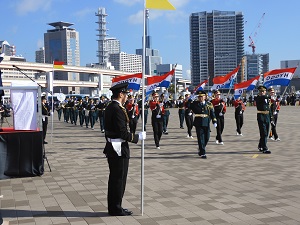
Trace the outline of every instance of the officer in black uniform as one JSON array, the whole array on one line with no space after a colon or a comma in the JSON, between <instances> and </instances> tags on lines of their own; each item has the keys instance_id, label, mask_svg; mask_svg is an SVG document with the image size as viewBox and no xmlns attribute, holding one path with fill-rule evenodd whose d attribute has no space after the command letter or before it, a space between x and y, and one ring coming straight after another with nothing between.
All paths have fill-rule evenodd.
<instances>
[{"instance_id":1,"label":"officer in black uniform","mask_svg":"<svg viewBox=\"0 0 300 225\"><path fill-rule=\"evenodd\" d=\"M270 100L266 94L267 89L266 87L262 85L258 87L259 94L256 98L257 116L257 120L259 128L260 136L260 138L258 146L259 151L261 151L266 154L270 154L272 152L268 149L267 144L267 142L270 130L270 124L272 120L272 116L270 108Z\"/></svg>"},{"instance_id":2,"label":"officer in black uniform","mask_svg":"<svg viewBox=\"0 0 300 225\"><path fill-rule=\"evenodd\" d=\"M43 142L44 144L48 144L49 143L45 141L47 130L48 120L48 116L50 116L50 108L48 104L47 105L47 100L45 96L42 96L41 101L42 99L42 120L43 136Z\"/></svg>"},{"instance_id":3,"label":"officer in black uniform","mask_svg":"<svg viewBox=\"0 0 300 225\"><path fill-rule=\"evenodd\" d=\"M110 88L113 94L112 96L113 100L106 108L105 113L105 132L106 144L103 152L107 158L110 171L108 185L108 193L107 197L108 203L108 213L113 216L127 216L132 214L132 211L122 208L122 200L125 190L130 154L128 142L137 143L139 139L143 141L146 137L146 132L141 132L137 134L130 133L127 128L129 120L126 110L123 106L127 99L127 92L128 83L121 83Z\"/></svg>"},{"instance_id":4,"label":"officer in black uniform","mask_svg":"<svg viewBox=\"0 0 300 225\"><path fill-rule=\"evenodd\" d=\"M172 106L168 98L168 97L163 94L161 94L161 100L163 104L165 111L164 115L163 116L163 134L168 134L168 130L167 130L170 114L170 110L169 110Z\"/></svg>"},{"instance_id":5,"label":"officer in black uniform","mask_svg":"<svg viewBox=\"0 0 300 225\"><path fill-rule=\"evenodd\" d=\"M207 96L205 91L198 91L198 100L192 102L191 104L191 108L194 113L195 118L194 119L193 125L195 126L196 130L198 145L199 149L198 154L201 158L205 159L207 158L206 153L206 146L209 140L210 136L210 128L209 124L212 119L212 121L215 127L217 126L217 122L214 111L214 108L211 102L205 100Z\"/></svg>"}]
</instances>

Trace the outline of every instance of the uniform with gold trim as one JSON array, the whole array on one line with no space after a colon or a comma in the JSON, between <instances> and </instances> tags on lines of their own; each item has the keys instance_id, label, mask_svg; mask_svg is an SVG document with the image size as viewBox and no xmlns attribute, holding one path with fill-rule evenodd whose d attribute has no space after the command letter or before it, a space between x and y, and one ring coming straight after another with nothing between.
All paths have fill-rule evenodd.
<instances>
[{"instance_id":1,"label":"uniform with gold trim","mask_svg":"<svg viewBox=\"0 0 300 225\"><path fill-rule=\"evenodd\" d=\"M277 124L278 116L280 109L280 96L278 96L276 97L274 88L269 88L268 90L270 98L270 105L271 113L273 117L273 123L271 123L271 131L269 135L269 137L271 140L280 141L280 138L278 137L277 128Z\"/></svg>"},{"instance_id":2,"label":"uniform with gold trim","mask_svg":"<svg viewBox=\"0 0 300 225\"><path fill-rule=\"evenodd\" d=\"M225 123L224 116L225 112L226 114L226 105L222 98L220 97L221 95L220 91L216 90L215 90L213 94L214 94L214 97L211 102L213 105L217 122L216 133L217 131L216 140L216 144L220 144L223 145L222 135L224 128Z\"/></svg>"},{"instance_id":3,"label":"uniform with gold trim","mask_svg":"<svg viewBox=\"0 0 300 225\"><path fill-rule=\"evenodd\" d=\"M128 94L127 88L128 84L126 83L122 83L114 86L110 89L113 93L113 101L106 106L105 115L105 132L106 144L103 152L106 156L108 161L110 171L108 185L108 194L107 198L108 202L108 210L110 215L115 216L123 216L130 215L133 213L122 208L122 199L125 191L128 169L130 155L130 151L129 147L128 142L137 143L140 135L131 133L128 130L128 125L129 119L125 109L121 103L116 100L120 94L121 93ZM118 155L117 149L115 144L120 144L120 152Z\"/></svg>"},{"instance_id":4,"label":"uniform with gold trim","mask_svg":"<svg viewBox=\"0 0 300 225\"><path fill-rule=\"evenodd\" d=\"M211 120L215 127L217 122L215 115L213 106L210 102L206 100L207 94L206 96L206 92L202 91L198 91L197 93L198 97L198 100L192 102L191 105L191 109L195 115L193 125L195 126L197 137L198 145L199 149L198 154L200 157L205 159L207 158L206 153L206 146L209 140L211 131L210 128L210 122Z\"/></svg>"},{"instance_id":5,"label":"uniform with gold trim","mask_svg":"<svg viewBox=\"0 0 300 225\"><path fill-rule=\"evenodd\" d=\"M270 154L272 152L268 149L267 145L267 142L270 130L270 124L272 120L272 117L270 107L270 100L266 94L267 87L266 89L266 87L262 85L258 87L259 94L256 98L257 116L257 120L260 134L260 138L258 146L259 151L261 151L266 154Z\"/></svg>"},{"instance_id":6,"label":"uniform with gold trim","mask_svg":"<svg viewBox=\"0 0 300 225\"><path fill-rule=\"evenodd\" d=\"M235 113L236 129L237 135L243 136L241 130L242 127L244 122L244 114L245 108L246 108L244 103L240 96L232 102L235 108Z\"/></svg>"}]
</instances>

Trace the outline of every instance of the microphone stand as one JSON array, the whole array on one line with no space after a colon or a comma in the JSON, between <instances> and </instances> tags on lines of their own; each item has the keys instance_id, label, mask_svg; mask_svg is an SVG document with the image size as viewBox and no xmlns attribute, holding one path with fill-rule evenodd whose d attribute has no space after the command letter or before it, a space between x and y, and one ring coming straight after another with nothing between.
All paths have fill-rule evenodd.
<instances>
[{"instance_id":1,"label":"microphone stand","mask_svg":"<svg viewBox=\"0 0 300 225\"><path fill-rule=\"evenodd\" d=\"M15 65L11 65L14 67L21 73L31 80L32 81L36 83L36 84L42 88L43 88L42 86L33 79L30 77L25 73L17 66ZM44 143L43 146L43 159L45 159L48 165L50 172L52 171L49 163L47 158ZM47 90L46 91L46 92L51 94L52 96L52 92Z\"/></svg>"}]
</instances>

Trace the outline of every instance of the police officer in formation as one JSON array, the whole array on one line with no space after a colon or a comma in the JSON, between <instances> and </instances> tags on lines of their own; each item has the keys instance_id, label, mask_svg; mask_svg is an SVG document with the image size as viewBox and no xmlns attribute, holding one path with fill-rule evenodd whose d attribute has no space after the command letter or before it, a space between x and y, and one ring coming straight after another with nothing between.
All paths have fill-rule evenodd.
<instances>
[{"instance_id":1,"label":"police officer in formation","mask_svg":"<svg viewBox=\"0 0 300 225\"><path fill-rule=\"evenodd\" d=\"M236 97L238 98L234 100L233 105L235 108L235 112L236 130L236 135L241 136L243 136L241 129L244 123L244 114L245 108L246 108L244 103L241 98L242 97Z\"/></svg>"},{"instance_id":2,"label":"police officer in formation","mask_svg":"<svg viewBox=\"0 0 300 225\"><path fill-rule=\"evenodd\" d=\"M268 149L267 145L267 142L270 130L270 125L271 121L273 124L273 116L270 109L270 100L266 94L267 90L267 88L266 87L262 85L258 87L259 94L256 98L257 116L257 120L260 134L260 138L258 146L258 150L265 154L269 154L272 152Z\"/></svg>"},{"instance_id":3,"label":"police officer in formation","mask_svg":"<svg viewBox=\"0 0 300 225\"><path fill-rule=\"evenodd\" d=\"M224 128L224 115L226 112L226 105L222 98L221 99L221 95L220 91L216 90L215 92L214 90L214 97L211 102L213 104L217 121L217 125L216 130L217 133L216 138L216 144L224 145L223 144L222 135Z\"/></svg>"},{"instance_id":4,"label":"police officer in formation","mask_svg":"<svg viewBox=\"0 0 300 225\"><path fill-rule=\"evenodd\" d=\"M122 207L122 201L125 190L129 164L130 152L128 142L137 143L139 139L142 140L146 139L146 132L141 132L138 134L130 133L127 128L129 121L129 119L124 105L127 99L128 90L127 89L128 83L121 83L110 88L113 94L112 96L113 100L106 108L105 113L105 132L106 144L104 150L104 154L106 155L109 167L109 176L107 197L108 205L108 213L112 216L127 216L132 215L133 212Z\"/></svg>"},{"instance_id":5,"label":"police officer in formation","mask_svg":"<svg viewBox=\"0 0 300 225\"><path fill-rule=\"evenodd\" d=\"M217 127L217 122L214 111L214 107L213 107L212 103L206 100L207 97L206 92L202 91L197 91L198 98L197 100L192 102L190 106L190 107L194 114L195 118L193 124L195 126L197 137L198 145L199 151L198 149L198 154L201 158L205 159L207 158L206 153L206 146L209 140L210 136L210 122L211 120L214 125L214 127Z\"/></svg>"}]
</instances>

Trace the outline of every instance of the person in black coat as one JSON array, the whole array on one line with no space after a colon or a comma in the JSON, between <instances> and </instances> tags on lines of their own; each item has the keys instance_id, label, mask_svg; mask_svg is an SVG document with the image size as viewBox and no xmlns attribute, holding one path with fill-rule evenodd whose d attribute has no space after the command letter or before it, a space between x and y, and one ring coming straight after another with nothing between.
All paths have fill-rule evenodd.
<instances>
[{"instance_id":1,"label":"person in black coat","mask_svg":"<svg viewBox=\"0 0 300 225\"><path fill-rule=\"evenodd\" d=\"M108 192L107 196L108 206L108 213L112 216L127 216L132 214L132 211L122 208L122 199L124 195L127 177L129 163L130 153L128 142L137 143L139 139L143 141L146 137L146 132L141 132L137 134L130 133L127 128L129 120L126 110L123 106L127 99L127 83L121 83L110 88L113 94L112 96L113 100L106 108L105 113L105 132L106 144L103 152L106 156L108 161L109 169Z\"/></svg>"},{"instance_id":2,"label":"person in black coat","mask_svg":"<svg viewBox=\"0 0 300 225\"><path fill-rule=\"evenodd\" d=\"M217 120L215 116L214 109L212 103L207 101L206 98L207 97L206 92L202 91L198 91L198 99L197 101L193 101L190 106L194 114L194 120L193 125L195 126L196 130L198 145L199 149L198 154L201 158L205 159L207 158L206 153L206 146L209 140L210 136L210 122L211 120L214 125L214 127L217 127Z\"/></svg>"},{"instance_id":3,"label":"person in black coat","mask_svg":"<svg viewBox=\"0 0 300 225\"><path fill-rule=\"evenodd\" d=\"M48 144L49 143L45 141L47 130L48 120L48 116L50 116L50 111L49 107L47 103L47 100L45 96L42 96L42 120L43 136L43 142L44 144Z\"/></svg>"},{"instance_id":4,"label":"person in black coat","mask_svg":"<svg viewBox=\"0 0 300 225\"><path fill-rule=\"evenodd\" d=\"M260 134L260 138L258 146L259 151L261 151L266 154L270 154L272 152L268 149L267 145L267 142L270 131L270 127L271 121L273 124L273 119L270 108L270 100L266 94L267 88L264 86L258 86L259 94L256 99L257 115L257 120Z\"/></svg>"}]
</instances>

